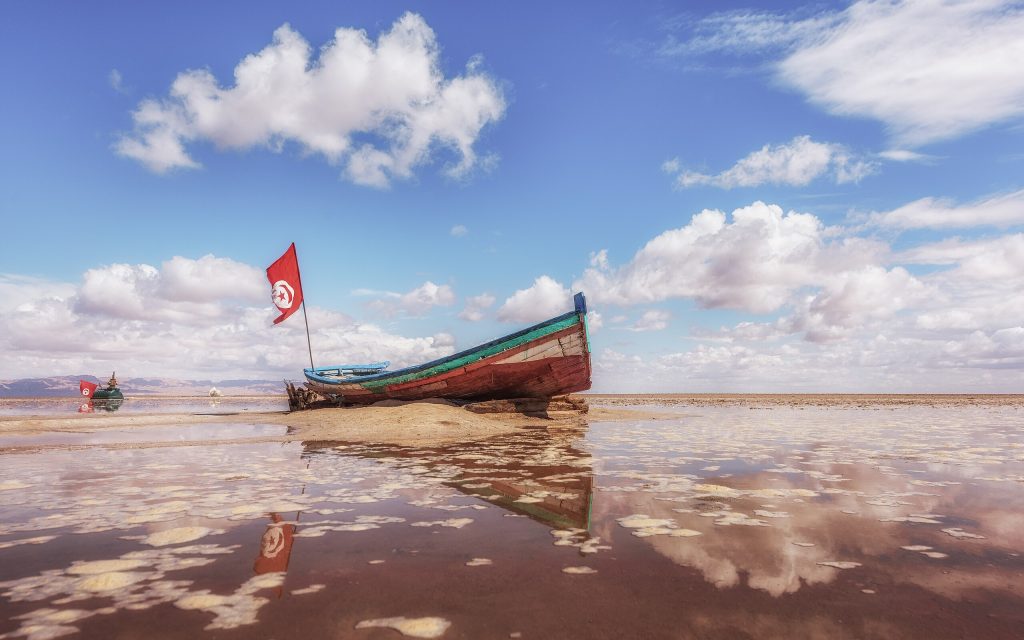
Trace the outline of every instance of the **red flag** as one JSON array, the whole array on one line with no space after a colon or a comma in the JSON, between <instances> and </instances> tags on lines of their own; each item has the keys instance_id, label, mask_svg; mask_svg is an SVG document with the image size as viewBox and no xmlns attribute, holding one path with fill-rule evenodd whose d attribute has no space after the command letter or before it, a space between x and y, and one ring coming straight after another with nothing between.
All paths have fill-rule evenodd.
<instances>
[{"instance_id":1,"label":"red flag","mask_svg":"<svg viewBox=\"0 0 1024 640\"><path fill-rule=\"evenodd\" d=\"M84 380L80 380L80 394L85 398L91 399L98 385L95 383L89 382Z\"/></svg>"},{"instance_id":2,"label":"red flag","mask_svg":"<svg viewBox=\"0 0 1024 640\"><path fill-rule=\"evenodd\" d=\"M293 242L285 253L267 269L267 276L272 288L272 301L281 312L280 316L274 320L274 324L278 324L297 311L303 300L297 257Z\"/></svg>"}]
</instances>

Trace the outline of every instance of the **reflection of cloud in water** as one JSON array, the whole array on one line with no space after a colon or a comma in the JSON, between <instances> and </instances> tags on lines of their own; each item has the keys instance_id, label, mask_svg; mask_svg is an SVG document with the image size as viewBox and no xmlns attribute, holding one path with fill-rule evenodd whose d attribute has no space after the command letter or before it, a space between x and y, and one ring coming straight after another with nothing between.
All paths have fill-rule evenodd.
<instances>
[{"instance_id":1,"label":"reflection of cloud in water","mask_svg":"<svg viewBox=\"0 0 1024 640\"><path fill-rule=\"evenodd\" d=\"M4 456L0 480L0 508L13 515L0 524L0 553L44 553L72 536L83 554L59 567L35 565L0 585L0 605L18 602L19 627L72 632L92 617L171 604L215 629L252 624L275 593L314 594L332 584L324 575L289 568L290 550L367 548L357 565L380 576L409 568L373 542L394 539L411 546L426 540L451 554L452 570L470 572L477 581L502 580L525 562L589 589L626 578L643 582L631 569L653 559L695 569L710 584L732 589L728 598L792 594L793 601L814 594L804 586L853 585L857 597L880 599L897 585L916 585L954 600L979 589L1020 595L1013 577L1023 562L1010 555L1024 551L1024 417L1005 408L912 410L705 410L686 419L528 430L492 440L439 448L327 443L215 446L107 451L103 449ZM855 637L854 633L824 617L802 619L739 613L731 625L749 635ZM674 613L710 635L723 629L694 613ZM331 569L358 570L343 553L323 558ZM503 534L531 542L502 549ZM365 618L403 611L366 611ZM875 622L877 636L891 633ZM561 576L562 570L593 575ZM242 552L242 563L227 557Z\"/></svg>"},{"instance_id":2,"label":"reflection of cloud in water","mask_svg":"<svg viewBox=\"0 0 1024 640\"><path fill-rule=\"evenodd\" d=\"M804 585L832 583L843 569L885 573L898 582L911 582L948 595L994 584L977 566L991 546L1018 553L1024 545L1021 485L1000 488L992 470L1011 468L1000 484L1010 484L1019 472L1023 447L1019 436L1010 444L1003 433L1022 422L1017 412L989 408L984 428L955 411L930 413L915 421L916 411L775 411L769 416L742 411L709 411L710 416L689 418L684 424L642 423L625 428L599 427L592 435L603 480L594 512L600 534L617 544L623 532L612 525L616 517L624 527L644 513L646 527L631 531L672 562L699 570L707 581L723 589L743 584L776 596L797 591ZM918 555L922 561L947 563L939 570L921 567L892 555L901 546L922 541L929 543ZM674 530L686 526L705 534L688 540L673 536ZM722 467L741 472L716 476L708 460L722 460ZM989 546L963 546L984 537ZM999 446L983 446L987 440L999 441Z\"/></svg>"}]
</instances>

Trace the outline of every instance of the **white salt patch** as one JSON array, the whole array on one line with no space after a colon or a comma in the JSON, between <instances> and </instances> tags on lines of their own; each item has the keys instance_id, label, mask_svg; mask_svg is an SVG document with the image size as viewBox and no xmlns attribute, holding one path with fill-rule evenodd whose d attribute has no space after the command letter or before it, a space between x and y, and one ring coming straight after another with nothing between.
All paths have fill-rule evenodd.
<instances>
[{"instance_id":1,"label":"white salt patch","mask_svg":"<svg viewBox=\"0 0 1024 640\"><path fill-rule=\"evenodd\" d=\"M56 538L56 536L39 536L35 537L8 541L0 543L0 550L26 544L42 544L50 541Z\"/></svg>"},{"instance_id":2,"label":"white salt patch","mask_svg":"<svg viewBox=\"0 0 1024 640\"><path fill-rule=\"evenodd\" d=\"M768 511L759 509L754 511L754 514L762 517L773 518L787 518L791 516L788 513L779 511L780 512Z\"/></svg>"},{"instance_id":3,"label":"white salt patch","mask_svg":"<svg viewBox=\"0 0 1024 640\"><path fill-rule=\"evenodd\" d=\"M27 488L33 485L27 484L19 480L6 480L4 481L0 481L0 491L13 490Z\"/></svg>"},{"instance_id":4,"label":"white salt patch","mask_svg":"<svg viewBox=\"0 0 1024 640\"><path fill-rule=\"evenodd\" d=\"M838 569L850 569L855 568L861 566L861 564L856 562L844 561L825 561L816 563L819 565L831 567Z\"/></svg>"},{"instance_id":5,"label":"white salt patch","mask_svg":"<svg viewBox=\"0 0 1024 640\"><path fill-rule=\"evenodd\" d=\"M349 524L333 527L332 529L336 531L365 531L380 528L379 525L371 523L356 523L354 524Z\"/></svg>"},{"instance_id":6,"label":"white salt patch","mask_svg":"<svg viewBox=\"0 0 1024 640\"><path fill-rule=\"evenodd\" d=\"M941 531L946 533L951 536L958 539L984 539L984 536L963 531L960 527L950 528L942 529Z\"/></svg>"},{"instance_id":7,"label":"white salt patch","mask_svg":"<svg viewBox=\"0 0 1024 640\"><path fill-rule=\"evenodd\" d=\"M862 593L869 594L875 594L876 592L875 590L869 589L861 589Z\"/></svg>"},{"instance_id":8,"label":"white salt patch","mask_svg":"<svg viewBox=\"0 0 1024 640\"><path fill-rule=\"evenodd\" d=\"M250 590L258 590L262 589L275 588L282 585L285 579L285 572L273 572L256 576L247 581L245 585Z\"/></svg>"},{"instance_id":9,"label":"white salt patch","mask_svg":"<svg viewBox=\"0 0 1024 640\"><path fill-rule=\"evenodd\" d=\"M443 635L451 625L450 621L437 617L408 618L402 617L393 617L360 621L355 628L359 629L375 627L383 627L397 630L403 635L416 638L437 638Z\"/></svg>"},{"instance_id":10,"label":"white salt patch","mask_svg":"<svg viewBox=\"0 0 1024 640\"><path fill-rule=\"evenodd\" d=\"M930 558L936 559L940 559L948 557L948 555L944 553L933 551L922 551L921 553L926 556Z\"/></svg>"},{"instance_id":11,"label":"white salt patch","mask_svg":"<svg viewBox=\"0 0 1024 640\"><path fill-rule=\"evenodd\" d=\"M327 586L323 584L315 584L304 588L292 590L291 593L294 595L304 595L309 594L316 593L324 589Z\"/></svg>"},{"instance_id":12,"label":"white salt patch","mask_svg":"<svg viewBox=\"0 0 1024 640\"><path fill-rule=\"evenodd\" d=\"M739 512L721 511L710 515L719 518L715 520L714 524L720 526L761 526L766 527L770 525L762 520L751 518L745 514Z\"/></svg>"},{"instance_id":13,"label":"white salt patch","mask_svg":"<svg viewBox=\"0 0 1024 640\"><path fill-rule=\"evenodd\" d=\"M86 562L75 562L66 572L75 575L93 575L114 572L120 572L127 571L149 564L141 560L129 559L118 559L114 560L106 560Z\"/></svg>"},{"instance_id":14,"label":"white salt patch","mask_svg":"<svg viewBox=\"0 0 1024 640\"><path fill-rule=\"evenodd\" d=\"M795 541L791 543L796 546L805 547L814 547L816 543L797 541Z\"/></svg>"},{"instance_id":15,"label":"white salt patch","mask_svg":"<svg viewBox=\"0 0 1024 640\"><path fill-rule=\"evenodd\" d=\"M474 558L464 564L467 566L473 567L480 566L486 566L494 564L491 559L483 558Z\"/></svg>"},{"instance_id":16,"label":"white salt patch","mask_svg":"<svg viewBox=\"0 0 1024 640\"><path fill-rule=\"evenodd\" d=\"M234 515L258 514L266 513L268 510L257 504L249 504L247 505L241 505L231 509L231 513Z\"/></svg>"},{"instance_id":17,"label":"white salt patch","mask_svg":"<svg viewBox=\"0 0 1024 640\"><path fill-rule=\"evenodd\" d=\"M385 560L377 559L373 560L368 561L368 564L374 565L381 564L385 563Z\"/></svg>"},{"instance_id":18,"label":"white salt patch","mask_svg":"<svg viewBox=\"0 0 1024 640\"><path fill-rule=\"evenodd\" d=\"M697 530L685 529L680 529L672 530L669 535L672 537L690 537L699 536L703 534Z\"/></svg>"},{"instance_id":19,"label":"white salt patch","mask_svg":"<svg viewBox=\"0 0 1024 640\"><path fill-rule=\"evenodd\" d=\"M665 527L674 526L674 521L670 519L660 519L652 518L644 514L634 514L617 520L622 527L629 528L641 528L645 529L655 527Z\"/></svg>"},{"instance_id":20,"label":"white salt patch","mask_svg":"<svg viewBox=\"0 0 1024 640\"><path fill-rule=\"evenodd\" d=\"M174 604L179 608L187 610L206 610L226 604L229 599L227 596L206 593L202 594L187 595L177 600Z\"/></svg>"},{"instance_id":21,"label":"white salt patch","mask_svg":"<svg viewBox=\"0 0 1024 640\"><path fill-rule=\"evenodd\" d=\"M565 573L577 575L588 574L592 574L597 573L597 570L590 567L583 566L566 567L561 570Z\"/></svg>"},{"instance_id":22,"label":"white salt patch","mask_svg":"<svg viewBox=\"0 0 1024 640\"><path fill-rule=\"evenodd\" d=\"M216 530L204 527L179 527L156 532L142 539L142 542L151 546L164 546L189 542L211 535L223 533L223 530Z\"/></svg>"},{"instance_id":23,"label":"white salt patch","mask_svg":"<svg viewBox=\"0 0 1024 640\"><path fill-rule=\"evenodd\" d=\"M465 526L473 522L473 519L467 518L459 518L455 519L451 519L438 521L424 521L411 523L411 526L418 527L423 527L440 526L460 529Z\"/></svg>"},{"instance_id":24,"label":"white salt patch","mask_svg":"<svg viewBox=\"0 0 1024 640\"><path fill-rule=\"evenodd\" d=\"M514 501L520 503L525 503L529 504L543 502L543 498L533 497L535 496L523 495Z\"/></svg>"},{"instance_id":25,"label":"white salt patch","mask_svg":"<svg viewBox=\"0 0 1024 640\"><path fill-rule=\"evenodd\" d=\"M928 551L932 549L932 547L924 545L909 545L905 546L901 546L901 549L917 552Z\"/></svg>"},{"instance_id":26,"label":"white salt patch","mask_svg":"<svg viewBox=\"0 0 1024 640\"><path fill-rule=\"evenodd\" d=\"M78 581L77 586L82 590L90 592L102 592L118 590L137 583L147 578L149 574L143 573L112 571L114 572L100 573L89 576Z\"/></svg>"},{"instance_id":27,"label":"white salt patch","mask_svg":"<svg viewBox=\"0 0 1024 640\"><path fill-rule=\"evenodd\" d=\"M900 516L888 518L880 518L879 522L901 522L912 523L935 524L941 524L941 522L932 518L924 517L917 515L911 515L909 516Z\"/></svg>"}]
</instances>

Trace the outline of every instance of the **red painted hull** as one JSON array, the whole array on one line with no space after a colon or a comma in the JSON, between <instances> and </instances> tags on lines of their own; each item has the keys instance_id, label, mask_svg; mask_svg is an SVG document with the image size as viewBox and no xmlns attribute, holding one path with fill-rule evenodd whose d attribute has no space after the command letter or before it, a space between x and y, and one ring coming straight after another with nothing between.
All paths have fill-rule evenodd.
<instances>
[{"instance_id":1,"label":"red painted hull","mask_svg":"<svg viewBox=\"0 0 1024 640\"><path fill-rule=\"evenodd\" d=\"M386 399L417 400L436 397L462 400L524 398L546 398L589 389L591 385L591 368L589 348L582 317L581 322L563 330L438 375L391 385L375 390L356 388L352 385L342 391L336 386L307 382L306 387L325 396L333 396L348 404L369 404ZM574 345L571 349L559 349L559 338L563 343Z\"/></svg>"}]
</instances>

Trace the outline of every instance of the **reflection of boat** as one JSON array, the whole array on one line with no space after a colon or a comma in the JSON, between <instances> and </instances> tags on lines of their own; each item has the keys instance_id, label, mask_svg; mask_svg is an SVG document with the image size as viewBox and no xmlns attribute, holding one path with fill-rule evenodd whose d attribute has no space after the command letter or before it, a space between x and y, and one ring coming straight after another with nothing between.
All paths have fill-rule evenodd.
<instances>
[{"instance_id":1,"label":"reflection of boat","mask_svg":"<svg viewBox=\"0 0 1024 640\"><path fill-rule=\"evenodd\" d=\"M109 400L102 400L96 401L90 400L79 405L78 410L79 413L93 413L97 410L100 410L110 412L114 412L118 410L124 402L123 399L111 399Z\"/></svg>"},{"instance_id":2,"label":"reflection of boat","mask_svg":"<svg viewBox=\"0 0 1024 640\"><path fill-rule=\"evenodd\" d=\"M123 401L124 397L118 386L115 373L112 373L105 389L96 389L91 396L94 401L108 401L112 400Z\"/></svg>"},{"instance_id":3,"label":"reflection of boat","mask_svg":"<svg viewBox=\"0 0 1024 640\"><path fill-rule=\"evenodd\" d=\"M92 402L96 409L111 412L117 411L125 401L121 398L114 398L107 400L100 400Z\"/></svg>"},{"instance_id":4,"label":"reflection of boat","mask_svg":"<svg viewBox=\"0 0 1024 640\"><path fill-rule=\"evenodd\" d=\"M388 459L411 460L444 474L443 484L467 495L481 498L497 506L556 528L589 529L593 495L593 480L589 454L572 445L585 432L566 429L555 435L545 430L530 430L507 440L498 439L439 448L420 448L412 450L398 446L376 445L361 451L348 447L345 454L341 454L334 448L338 443L327 441L305 442L306 455L353 455L373 459ZM501 468L495 468L496 459L502 459Z\"/></svg>"},{"instance_id":5,"label":"reflection of boat","mask_svg":"<svg viewBox=\"0 0 1024 640\"><path fill-rule=\"evenodd\" d=\"M444 483L466 494L480 496L503 508L522 514L556 528L566 528L589 529L593 492L593 478L587 475L580 478L582 487L570 487L563 484L550 484L534 479L527 482L520 482L497 480L486 480L487 487L476 486L484 483L470 479L464 482ZM534 494L547 494L540 498L538 502L520 502L519 500Z\"/></svg>"},{"instance_id":6,"label":"reflection of boat","mask_svg":"<svg viewBox=\"0 0 1024 640\"><path fill-rule=\"evenodd\" d=\"M453 399L494 399L528 397L543 398L589 389L591 385L590 353L586 325L586 305L583 293L575 295L575 310L523 330L438 360L393 371L386 371L386 362L367 365L339 365L304 370L308 388L322 395L347 403L372 403L386 398L413 400L434 397Z\"/></svg>"}]
</instances>

